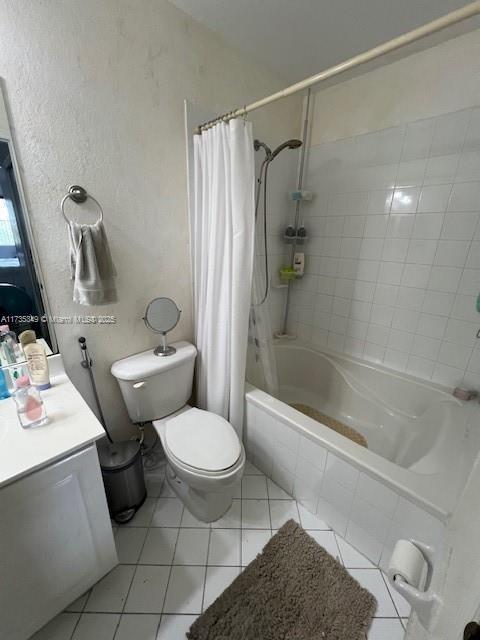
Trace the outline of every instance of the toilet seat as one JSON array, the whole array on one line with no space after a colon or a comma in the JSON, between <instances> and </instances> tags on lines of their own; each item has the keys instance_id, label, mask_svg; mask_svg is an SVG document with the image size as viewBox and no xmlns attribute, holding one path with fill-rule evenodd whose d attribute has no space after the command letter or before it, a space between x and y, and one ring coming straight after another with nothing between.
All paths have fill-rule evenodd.
<instances>
[{"instance_id":1,"label":"toilet seat","mask_svg":"<svg viewBox=\"0 0 480 640\"><path fill-rule=\"evenodd\" d=\"M180 463L186 467L203 472L215 474L229 469L235 465L241 456L242 450L241 444L237 434L231 425L224 418L213 413L195 408L190 408L165 422L165 442L171 455Z\"/></svg>"}]
</instances>

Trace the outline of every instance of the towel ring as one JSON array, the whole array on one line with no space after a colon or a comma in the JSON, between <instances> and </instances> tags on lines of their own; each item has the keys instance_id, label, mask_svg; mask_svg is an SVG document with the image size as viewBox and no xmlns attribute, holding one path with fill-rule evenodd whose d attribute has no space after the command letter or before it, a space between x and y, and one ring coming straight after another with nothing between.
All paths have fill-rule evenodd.
<instances>
[{"instance_id":1,"label":"towel ring","mask_svg":"<svg viewBox=\"0 0 480 640\"><path fill-rule=\"evenodd\" d=\"M71 222L65 213L64 207L67 200L71 200L76 203L79 204L83 203L89 198L94 201L99 208L100 212L100 218L96 221L103 221L103 210L99 202L90 194L82 187L77 185L70 186L67 194L62 198L61 203L61 211L63 216L67 223Z\"/></svg>"}]
</instances>

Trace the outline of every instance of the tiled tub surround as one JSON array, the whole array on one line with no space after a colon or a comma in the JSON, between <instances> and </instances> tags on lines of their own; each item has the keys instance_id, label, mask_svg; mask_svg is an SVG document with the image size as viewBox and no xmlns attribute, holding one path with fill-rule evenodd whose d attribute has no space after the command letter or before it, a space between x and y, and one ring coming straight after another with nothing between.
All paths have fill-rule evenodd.
<instances>
[{"instance_id":1,"label":"tiled tub surround","mask_svg":"<svg viewBox=\"0 0 480 640\"><path fill-rule=\"evenodd\" d=\"M249 387L246 396L244 441L248 456L264 473L313 513L318 513L336 531L373 562L386 569L396 539L414 537L438 547L441 540L443 528L479 449L478 404L462 403L432 384L424 384L404 374L398 374L346 357L327 355L299 346L276 345L276 355L280 385L279 400L254 387ZM306 403L352 426L365 435L370 448L366 449L291 408L290 402Z\"/></svg>"},{"instance_id":2,"label":"tiled tub surround","mask_svg":"<svg viewBox=\"0 0 480 640\"><path fill-rule=\"evenodd\" d=\"M461 384L480 388L480 346L475 347L480 318L474 307L480 286L480 108L475 108L376 132L314 146L309 149L305 186L316 195L312 202L302 204L302 213L310 239L306 246L306 276L294 284L290 316L292 329L305 341L383 364L390 368L450 386Z\"/></svg>"}]
</instances>

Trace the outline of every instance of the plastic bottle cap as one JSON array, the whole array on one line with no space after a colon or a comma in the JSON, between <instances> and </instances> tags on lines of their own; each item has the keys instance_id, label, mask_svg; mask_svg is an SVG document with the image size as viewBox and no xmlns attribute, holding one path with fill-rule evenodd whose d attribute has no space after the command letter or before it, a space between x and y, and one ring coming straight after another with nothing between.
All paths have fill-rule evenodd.
<instances>
[{"instance_id":1,"label":"plastic bottle cap","mask_svg":"<svg viewBox=\"0 0 480 640\"><path fill-rule=\"evenodd\" d=\"M25 388L29 386L30 386L30 381L28 375L24 375L15 380L15 384L16 388Z\"/></svg>"},{"instance_id":2,"label":"plastic bottle cap","mask_svg":"<svg viewBox=\"0 0 480 640\"><path fill-rule=\"evenodd\" d=\"M21 342L22 346L24 346L31 343L35 343L36 341L36 336L35 331L31 330L27 330L23 332L19 335L20 344Z\"/></svg>"}]
</instances>

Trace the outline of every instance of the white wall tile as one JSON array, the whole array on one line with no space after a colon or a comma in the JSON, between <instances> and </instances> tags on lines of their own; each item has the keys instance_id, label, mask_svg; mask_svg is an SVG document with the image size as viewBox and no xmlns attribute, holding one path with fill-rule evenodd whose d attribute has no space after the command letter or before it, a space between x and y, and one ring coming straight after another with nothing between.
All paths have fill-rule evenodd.
<instances>
[{"instance_id":1,"label":"white wall tile","mask_svg":"<svg viewBox=\"0 0 480 640\"><path fill-rule=\"evenodd\" d=\"M393 196L391 208L391 213L414 213L417 209L421 191L420 187L414 187L410 188L399 188L395 189Z\"/></svg>"},{"instance_id":2,"label":"white wall tile","mask_svg":"<svg viewBox=\"0 0 480 640\"><path fill-rule=\"evenodd\" d=\"M339 483L351 492L355 490L359 476L359 472L354 466L330 452L329 451L325 469L325 477L326 481Z\"/></svg>"},{"instance_id":3,"label":"white wall tile","mask_svg":"<svg viewBox=\"0 0 480 640\"><path fill-rule=\"evenodd\" d=\"M417 209L418 213L425 213L438 212L440 213L446 211L452 189L452 184L440 185L428 186L424 186L422 190Z\"/></svg>"},{"instance_id":4,"label":"white wall tile","mask_svg":"<svg viewBox=\"0 0 480 640\"><path fill-rule=\"evenodd\" d=\"M466 182L453 185L450 201L448 207L448 211L461 212L478 211L480 199L480 182Z\"/></svg>"},{"instance_id":5,"label":"white wall tile","mask_svg":"<svg viewBox=\"0 0 480 640\"><path fill-rule=\"evenodd\" d=\"M435 265L458 267L462 268L465 264L470 246L470 241L439 240L437 250L435 257Z\"/></svg>"},{"instance_id":6,"label":"white wall tile","mask_svg":"<svg viewBox=\"0 0 480 640\"><path fill-rule=\"evenodd\" d=\"M306 277L293 289L290 321L300 338L318 347L324 346L422 377L451 380L463 369L467 351L475 342L473 329L478 320L474 306L480 280L480 117L480 108L465 110L408 124L397 128L318 145L310 150L308 185L319 197L304 206L311 240L304 246L307 256ZM463 346L453 358L452 348L440 345L442 340ZM279 303L277 315L281 320L281 307Z\"/></svg>"}]
</instances>

